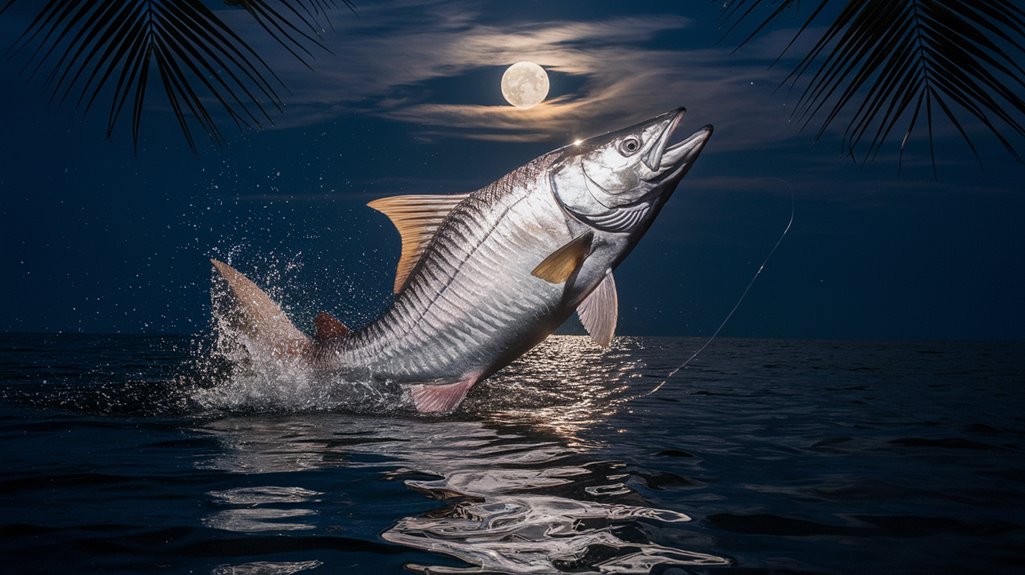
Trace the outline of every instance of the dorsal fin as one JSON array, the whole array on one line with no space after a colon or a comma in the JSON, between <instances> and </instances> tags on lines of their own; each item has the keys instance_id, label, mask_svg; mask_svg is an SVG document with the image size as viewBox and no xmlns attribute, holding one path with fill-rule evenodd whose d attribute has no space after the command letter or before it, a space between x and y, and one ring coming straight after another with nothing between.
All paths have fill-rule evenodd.
<instances>
[{"instance_id":1,"label":"dorsal fin","mask_svg":"<svg viewBox=\"0 0 1025 575\"><path fill-rule=\"evenodd\" d=\"M346 325L330 314L326 312L321 312L314 318L315 334L315 338L319 343L330 338L343 336L350 331Z\"/></svg>"},{"instance_id":2,"label":"dorsal fin","mask_svg":"<svg viewBox=\"0 0 1025 575\"><path fill-rule=\"evenodd\" d=\"M532 275L554 284L563 283L577 271L590 251L591 245L594 235L592 231L588 230L561 247L547 257L532 270Z\"/></svg>"},{"instance_id":3,"label":"dorsal fin","mask_svg":"<svg viewBox=\"0 0 1025 575\"><path fill-rule=\"evenodd\" d=\"M398 294L405 285L410 273L420 258L428 242L434 235L440 225L456 205L466 198L469 194L455 195L408 195L383 198L370 202L368 206L388 216L400 234L402 242L401 256L397 266L393 292Z\"/></svg>"},{"instance_id":4,"label":"dorsal fin","mask_svg":"<svg viewBox=\"0 0 1025 575\"><path fill-rule=\"evenodd\" d=\"M599 284L581 303L577 308L578 317L594 341L603 348L608 348L614 335L618 314L618 295L611 270L606 270L605 276Z\"/></svg>"}]
</instances>

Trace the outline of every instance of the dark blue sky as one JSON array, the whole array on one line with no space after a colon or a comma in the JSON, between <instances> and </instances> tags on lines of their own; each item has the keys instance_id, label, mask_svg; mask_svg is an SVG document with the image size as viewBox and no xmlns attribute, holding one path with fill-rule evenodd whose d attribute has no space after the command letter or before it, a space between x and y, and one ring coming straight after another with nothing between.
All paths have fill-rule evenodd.
<instances>
[{"instance_id":1,"label":"dark blue sky","mask_svg":"<svg viewBox=\"0 0 1025 575\"><path fill-rule=\"evenodd\" d=\"M379 196L414 193L457 193L476 189L544 151L683 105L689 109L684 131L715 123L716 135L650 232L616 274L620 297L620 334L698 335L711 333L731 307L787 222L794 197L795 225L724 334L757 337L928 339L1024 339L1025 321L1025 169L990 137L978 131L982 167L949 128L938 130L938 177L934 180L924 139L913 141L898 176L896 141L887 145L876 161L863 167L839 156L839 133L828 133L816 144L787 120L796 95L774 89L790 68L768 66L790 34L785 29L768 35L732 55L733 42L720 42L713 2L478 2L362 2L359 18L340 10L325 40L333 53L318 53L311 72L260 36L237 10L226 15L255 43L291 90L275 128L244 135L230 134L227 148L202 145L198 160L187 150L165 103L152 91L139 154L133 157L126 123L109 143L103 137L104 110L84 118L73 109L49 106L41 83L17 74L18 61L0 62L6 88L0 95L5 118L0 170L0 255L5 305L0 308L0 331L199 332L208 329L209 256L226 259L278 296L302 328L322 308L357 326L385 308L400 243L388 220L364 205ZM504 106L498 82L506 66L518 60L534 60L549 69L552 85L549 102L530 111ZM21 30L23 10L0 17L0 37L6 42Z\"/></svg>"}]
</instances>

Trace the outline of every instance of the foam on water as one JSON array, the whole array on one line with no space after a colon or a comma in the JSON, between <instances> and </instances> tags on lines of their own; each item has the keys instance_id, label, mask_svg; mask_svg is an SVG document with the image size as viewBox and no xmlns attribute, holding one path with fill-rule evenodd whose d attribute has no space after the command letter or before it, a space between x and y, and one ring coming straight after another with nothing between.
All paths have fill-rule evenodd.
<instances>
[{"instance_id":1,"label":"foam on water","mask_svg":"<svg viewBox=\"0 0 1025 575\"><path fill-rule=\"evenodd\" d=\"M411 404L399 388L378 382L347 380L336 374L316 370L296 359L253 353L244 343L241 347L216 347L206 365L222 364L226 366L213 381L213 386L193 388L191 397L201 411L230 412L289 412L348 411L358 413L387 413L409 408Z\"/></svg>"}]
</instances>

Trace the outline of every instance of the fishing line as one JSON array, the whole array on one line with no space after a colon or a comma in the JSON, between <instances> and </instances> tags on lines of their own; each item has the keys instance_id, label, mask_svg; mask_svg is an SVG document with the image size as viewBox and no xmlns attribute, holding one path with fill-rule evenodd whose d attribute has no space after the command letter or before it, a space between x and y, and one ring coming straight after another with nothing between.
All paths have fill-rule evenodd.
<instances>
[{"instance_id":1,"label":"fishing line","mask_svg":"<svg viewBox=\"0 0 1025 575\"><path fill-rule=\"evenodd\" d=\"M734 315L744 300L769 261L790 231L795 217L794 191L787 181L773 177L785 185L790 193L790 213L789 218L782 232L749 281L736 302L709 338L687 359L668 373L656 387L648 392L635 397L637 398L646 397L656 392L680 371L684 369L711 344Z\"/></svg>"}]
</instances>

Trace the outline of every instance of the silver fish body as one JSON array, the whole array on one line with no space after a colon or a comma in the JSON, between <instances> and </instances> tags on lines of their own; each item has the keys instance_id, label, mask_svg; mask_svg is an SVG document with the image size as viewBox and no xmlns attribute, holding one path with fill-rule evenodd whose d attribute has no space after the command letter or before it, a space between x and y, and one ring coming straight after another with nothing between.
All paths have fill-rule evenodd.
<instances>
[{"instance_id":1,"label":"silver fish body","mask_svg":"<svg viewBox=\"0 0 1025 575\"><path fill-rule=\"evenodd\" d=\"M302 355L316 367L353 378L370 378L407 384L418 411L436 413L454 410L475 382L497 371L539 343L578 309L586 328L605 346L615 329L617 298L611 272L635 246L702 149L711 133L710 125L672 147L668 142L684 113L681 108L631 127L549 152L475 192L460 197L405 196L370 203L391 217L403 236L403 256L400 261L394 303L383 315L359 331L350 331L335 320L318 316L318 336L311 341L295 329L274 303L251 295L257 288L228 266L214 262L234 296L235 313L249 318L250 331L270 332L260 337L271 349Z\"/></svg>"},{"instance_id":2,"label":"silver fish body","mask_svg":"<svg viewBox=\"0 0 1025 575\"><path fill-rule=\"evenodd\" d=\"M573 239L572 232L552 195L546 192L546 167L535 162L518 170L467 197L454 208L425 251L403 290L396 295L393 305L382 317L349 337L339 338L322 346L317 361L333 367L358 366L368 369L373 377L407 381L460 381L472 374L483 378L534 346L569 316L582 285L570 290L530 275L533 268L556 248Z\"/></svg>"}]
</instances>

